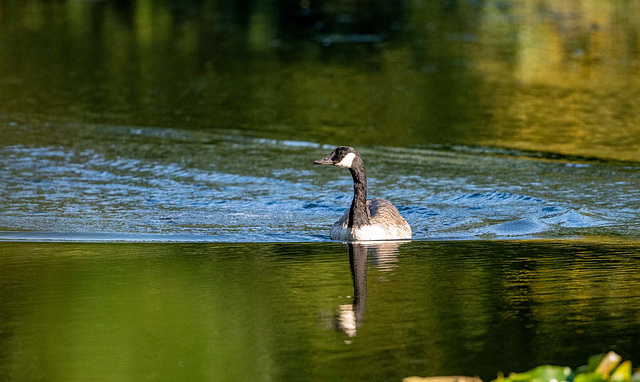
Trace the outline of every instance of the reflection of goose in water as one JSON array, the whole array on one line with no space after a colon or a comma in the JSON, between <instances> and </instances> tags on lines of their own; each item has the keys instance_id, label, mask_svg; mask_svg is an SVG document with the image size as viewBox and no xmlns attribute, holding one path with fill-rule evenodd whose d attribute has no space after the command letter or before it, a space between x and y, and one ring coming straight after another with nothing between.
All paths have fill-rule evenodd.
<instances>
[{"instance_id":1,"label":"reflection of goose in water","mask_svg":"<svg viewBox=\"0 0 640 382\"><path fill-rule=\"evenodd\" d=\"M353 298L353 304L340 305L338 315L336 318L336 328L346 333L350 337L356 336L357 328L363 323L366 305L367 293L367 279L366 275L367 267L367 260L370 253L373 257L388 259L395 258L398 252L398 247L404 242L379 242L375 243L348 243L350 265L353 282L354 293Z\"/></svg>"},{"instance_id":2,"label":"reflection of goose in water","mask_svg":"<svg viewBox=\"0 0 640 382\"><path fill-rule=\"evenodd\" d=\"M354 183L354 197L350 208L333 226L330 232L330 237L334 240L356 241L410 239L412 234L410 226L392 203L384 199L366 200L367 188L364 164L359 153L351 147L342 146L335 149L331 154L313 163L317 165L332 165L349 169Z\"/></svg>"}]
</instances>

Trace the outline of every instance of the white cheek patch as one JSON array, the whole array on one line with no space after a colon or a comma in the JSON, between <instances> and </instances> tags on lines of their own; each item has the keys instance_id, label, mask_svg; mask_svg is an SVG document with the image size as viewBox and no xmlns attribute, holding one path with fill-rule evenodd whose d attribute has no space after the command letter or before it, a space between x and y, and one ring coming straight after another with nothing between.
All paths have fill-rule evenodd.
<instances>
[{"instance_id":1,"label":"white cheek patch","mask_svg":"<svg viewBox=\"0 0 640 382\"><path fill-rule=\"evenodd\" d=\"M348 153L341 161L335 164L337 166L346 168L350 168L355 157L356 156L355 153Z\"/></svg>"}]
</instances>

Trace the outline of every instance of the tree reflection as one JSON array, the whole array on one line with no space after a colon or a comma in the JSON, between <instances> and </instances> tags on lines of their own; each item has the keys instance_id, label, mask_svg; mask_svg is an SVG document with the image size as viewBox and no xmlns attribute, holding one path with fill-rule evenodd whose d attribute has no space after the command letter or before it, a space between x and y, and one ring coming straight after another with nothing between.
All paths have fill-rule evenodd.
<instances>
[{"instance_id":1,"label":"tree reflection","mask_svg":"<svg viewBox=\"0 0 640 382\"><path fill-rule=\"evenodd\" d=\"M403 10L406 6L405 2L384 0L376 1L350 1L332 2L304 0L281 0L277 2L278 26L278 36L286 41L307 40L318 42L327 47L337 44L350 43L380 43L388 39L395 31L399 29L404 20Z\"/></svg>"},{"instance_id":2,"label":"tree reflection","mask_svg":"<svg viewBox=\"0 0 640 382\"><path fill-rule=\"evenodd\" d=\"M440 2L288 0L265 2L215 0L161 1L125 0L82 2L1 0L0 6L0 114L22 115L30 122L39 117L43 120L132 125L251 130L261 136L322 142L348 142L352 145L390 145L469 144L638 161L640 78L637 73L639 45L638 1L604 2L589 0L570 2L500 2L449 0Z\"/></svg>"}]
</instances>

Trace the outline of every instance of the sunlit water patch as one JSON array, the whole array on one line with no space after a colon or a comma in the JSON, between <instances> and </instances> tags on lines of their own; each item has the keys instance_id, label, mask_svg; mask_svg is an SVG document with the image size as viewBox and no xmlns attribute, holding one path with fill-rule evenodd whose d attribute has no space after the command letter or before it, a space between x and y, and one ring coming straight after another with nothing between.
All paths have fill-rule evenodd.
<instances>
[{"instance_id":1,"label":"sunlit water patch","mask_svg":"<svg viewBox=\"0 0 640 382\"><path fill-rule=\"evenodd\" d=\"M326 154L334 147L326 144L262 139L234 131L188 130L116 126L47 125L4 126L1 149L0 228L4 239L118 240L239 241L328 241L328 229L350 205L352 189L351 178L344 169L312 167L312 161ZM464 150L433 146L428 148L395 148L359 147L367 167L370 197L384 197L395 203L414 229L414 239L541 237L564 237L587 234L640 235L640 196L637 164L596 161L549 160L518 155L507 155L498 150Z\"/></svg>"}]
</instances>

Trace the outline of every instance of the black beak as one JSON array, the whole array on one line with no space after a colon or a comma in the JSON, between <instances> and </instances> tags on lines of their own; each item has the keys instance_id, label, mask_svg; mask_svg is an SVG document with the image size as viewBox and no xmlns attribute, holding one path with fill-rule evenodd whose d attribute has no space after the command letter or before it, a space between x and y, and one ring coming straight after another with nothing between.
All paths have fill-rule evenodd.
<instances>
[{"instance_id":1,"label":"black beak","mask_svg":"<svg viewBox=\"0 0 640 382\"><path fill-rule=\"evenodd\" d=\"M330 156L327 156L323 158L315 161L312 163L315 165L333 165L333 161L330 158Z\"/></svg>"}]
</instances>

